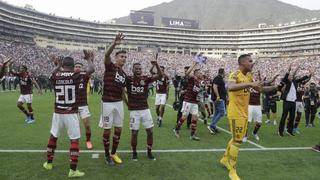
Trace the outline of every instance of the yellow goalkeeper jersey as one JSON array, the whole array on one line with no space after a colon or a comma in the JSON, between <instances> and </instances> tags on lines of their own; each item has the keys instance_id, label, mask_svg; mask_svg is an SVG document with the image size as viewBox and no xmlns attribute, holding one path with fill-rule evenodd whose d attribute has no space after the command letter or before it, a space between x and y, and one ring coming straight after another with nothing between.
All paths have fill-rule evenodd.
<instances>
[{"instance_id":1,"label":"yellow goalkeeper jersey","mask_svg":"<svg viewBox=\"0 0 320 180\"><path fill-rule=\"evenodd\" d=\"M247 89L241 89L243 90L233 91L229 91L228 93L229 97L228 114L227 114L229 119L243 119L247 120L248 116L248 108L250 96L250 91ZM236 71L231 73L228 80L229 82L233 82L237 84L244 83L248 83L253 81L252 73L248 73L245 75L239 70Z\"/></svg>"}]
</instances>

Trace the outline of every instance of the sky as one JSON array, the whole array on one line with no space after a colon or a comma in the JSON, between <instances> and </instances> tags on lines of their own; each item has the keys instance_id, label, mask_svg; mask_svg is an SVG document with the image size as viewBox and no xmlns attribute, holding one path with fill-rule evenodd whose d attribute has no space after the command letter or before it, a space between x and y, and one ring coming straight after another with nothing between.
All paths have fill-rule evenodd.
<instances>
[{"instance_id":1,"label":"sky","mask_svg":"<svg viewBox=\"0 0 320 180\"><path fill-rule=\"evenodd\" d=\"M79 18L92 21L94 20L98 20L102 22L115 18L125 16L130 14L130 10L138 10L155 5L165 2L169 2L173 0L3 0L9 3L14 5L23 6L26 4L32 5L37 11L48 13L53 13L58 16ZM298 6L304 8L315 10L315 9L320 10L320 0L281 0L281 1Z\"/></svg>"}]
</instances>

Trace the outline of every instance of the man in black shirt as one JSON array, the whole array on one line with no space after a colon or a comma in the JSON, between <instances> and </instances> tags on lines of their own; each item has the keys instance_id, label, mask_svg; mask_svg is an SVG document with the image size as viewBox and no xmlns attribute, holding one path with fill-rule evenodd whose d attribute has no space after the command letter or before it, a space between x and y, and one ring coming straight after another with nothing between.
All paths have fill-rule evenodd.
<instances>
[{"instance_id":1,"label":"man in black shirt","mask_svg":"<svg viewBox=\"0 0 320 180\"><path fill-rule=\"evenodd\" d=\"M224 69L220 68L218 71L218 75L214 78L212 85L212 97L211 95L212 100L215 104L215 111L214 115L212 119L212 123L208 126L207 127L210 133L214 134L218 132L216 125L221 118L225 115L225 106L227 91L225 86L224 77L225 76Z\"/></svg>"},{"instance_id":2,"label":"man in black shirt","mask_svg":"<svg viewBox=\"0 0 320 180\"><path fill-rule=\"evenodd\" d=\"M317 111L317 107L319 102L319 96L318 91L316 88L316 84L314 83L310 83L310 87L309 88L305 93L304 95L305 109L306 127L315 127L314 122L315 116Z\"/></svg>"}]
</instances>

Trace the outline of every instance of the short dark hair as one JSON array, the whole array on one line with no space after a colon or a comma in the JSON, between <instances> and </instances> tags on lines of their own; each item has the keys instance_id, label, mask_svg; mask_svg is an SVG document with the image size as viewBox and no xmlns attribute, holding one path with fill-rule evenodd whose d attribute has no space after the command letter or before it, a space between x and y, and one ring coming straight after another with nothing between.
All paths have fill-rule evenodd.
<instances>
[{"instance_id":1,"label":"short dark hair","mask_svg":"<svg viewBox=\"0 0 320 180\"><path fill-rule=\"evenodd\" d=\"M66 57L64 57L63 60L63 67L72 68L74 67L74 59L72 57L68 56Z\"/></svg>"},{"instance_id":2,"label":"short dark hair","mask_svg":"<svg viewBox=\"0 0 320 180\"><path fill-rule=\"evenodd\" d=\"M76 62L74 65L80 64L79 65L83 66L83 64L79 62Z\"/></svg>"},{"instance_id":3,"label":"short dark hair","mask_svg":"<svg viewBox=\"0 0 320 180\"><path fill-rule=\"evenodd\" d=\"M119 50L121 51L117 51L115 54L115 56L119 55L120 54L124 54L128 53L124 50Z\"/></svg>"},{"instance_id":4,"label":"short dark hair","mask_svg":"<svg viewBox=\"0 0 320 180\"><path fill-rule=\"evenodd\" d=\"M218 73L220 74L224 73L224 68L219 68Z\"/></svg>"},{"instance_id":5,"label":"short dark hair","mask_svg":"<svg viewBox=\"0 0 320 180\"><path fill-rule=\"evenodd\" d=\"M188 70L190 67L191 66L186 66L185 65L184 70Z\"/></svg>"},{"instance_id":6,"label":"short dark hair","mask_svg":"<svg viewBox=\"0 0 320 180\"><path fill-rule=\"evenodd\" d=\"M163 66L161 66L159 67L165 69L165 67Z\"/></svg>"},{"instance_id":7,"label":"short dark hair","mask_svg":"<svg viewBox=\"0 0 320 180\"><path fill-rule=\"evenodd\" d=\"M138 63L134 63L133 66L140 65L141 65L141 64L137 62Z\"/></svg>"},{"instance_id":8,"label":"short dark hair","mask_svg":"<svg viewBox=\"0 0 320 180\"><path fill-rule=\"evenodd\" d=\"M238 63L240 64L240 63L243 59L247 57L251 57L251 55L249 54L243 54L241 55L240 55L238 59Z\"/></svg>"}]
</instances>

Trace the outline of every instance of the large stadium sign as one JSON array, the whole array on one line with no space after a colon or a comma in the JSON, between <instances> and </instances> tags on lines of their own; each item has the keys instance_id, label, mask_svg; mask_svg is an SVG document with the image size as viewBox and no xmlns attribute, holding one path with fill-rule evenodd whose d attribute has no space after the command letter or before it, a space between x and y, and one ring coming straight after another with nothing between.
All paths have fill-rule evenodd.
<instances>
[{"instance_id":1,"label":"large stadium sign","mask_svg":"<svg viewBox=\"0 0 320 180\"><path fill-rule=\"evenodd\" d=\"M131 11L130 16L132 24L137 25L145 25L154 26L154 12L146 11Z\"/></svg>"},{"instance_id":2,"label":"large stadium sign","mask_svg":"<svg viewBox=\"0 0 320 180\"><path fill-rule=\"evenodd\" d=\"M174 18L162 17L162 24L166 27L184 28L193 29L199 29L199 25L198 21L193 20L185 19Z\"/></svg>"}]
</instances>

